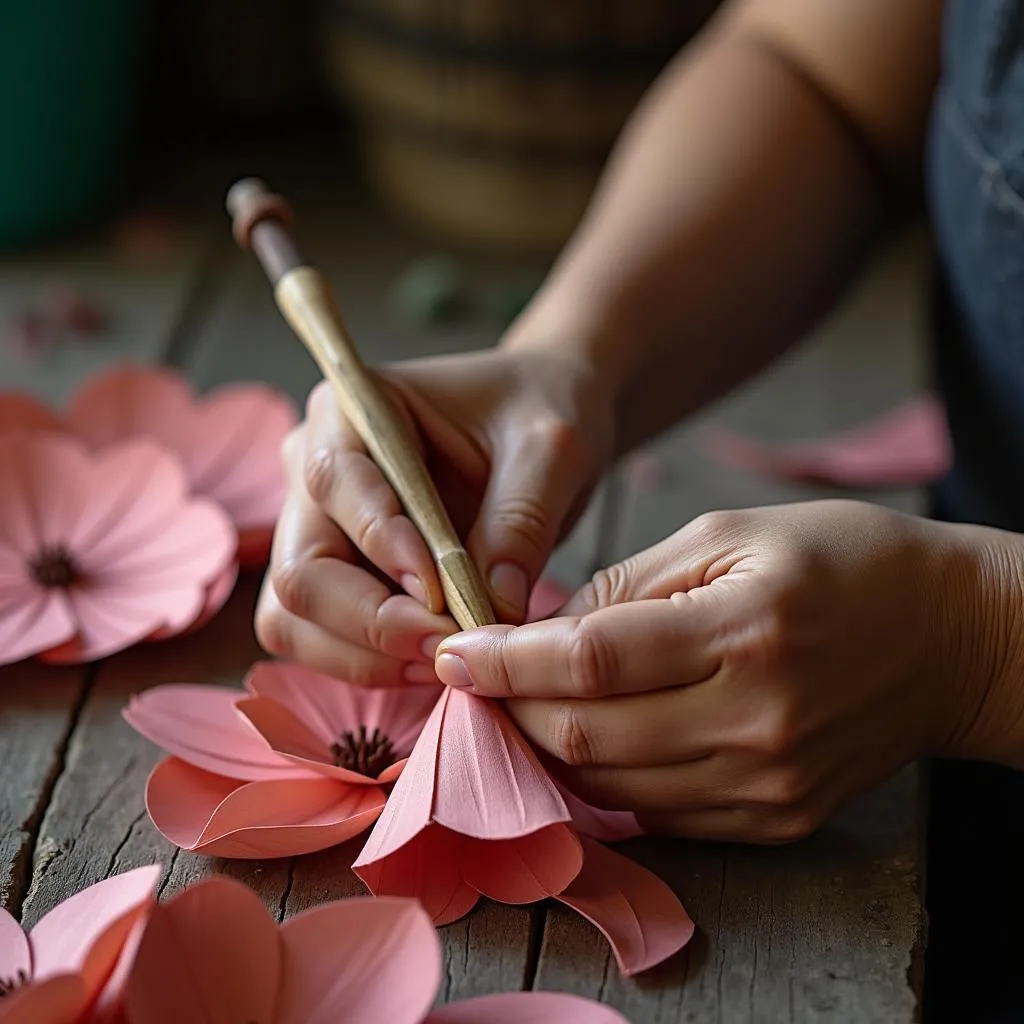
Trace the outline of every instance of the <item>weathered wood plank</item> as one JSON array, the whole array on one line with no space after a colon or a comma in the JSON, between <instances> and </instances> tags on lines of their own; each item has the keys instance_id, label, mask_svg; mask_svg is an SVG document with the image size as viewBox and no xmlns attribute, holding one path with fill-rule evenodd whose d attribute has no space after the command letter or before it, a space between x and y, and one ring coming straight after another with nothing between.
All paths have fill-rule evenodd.
<instances>
[{"instance_id":1,"label":"weathered wood plank","mask_svg":"<svg viewBox=\"0 0 1024 1024\"><path fill-rule=\"evenodd\" d=\"M57 669L30 662L0 670L0 832L0 904L17 915L29 880L39 825L62 770L67 747L85 691L87 674L83 668Z\"/></svg>"},{"instance_id":2,"label":"weathered wood plank","mask_svg":"<svg viewBox=\"0 0 1024 1024\"><path fill-rule=\"evenodd\" d=\"M891 1024L914 1019L920 987L919 959L923 916L920 898L923 870L918 841L922 825L916 769L912 768L841 814L813 839L788 849L766 850L653 841L636 846L638 854L676 889L699 926L691 952L634 983L622 980L595 930L561 908L549 911L535 986L568 988L608 1001L636 1021L876 1021ZM625 487L620 532L602 554L610 562L658 541L704 510L799 500L831 492L768 482L710 464L693 450L694 430L711 422L779 438L814 436L848 426L915 393L924 380L919 309L922 249L912 238L887 258L805 348L705 417L661 441L654 449L665 466L666 482L647 491ZM920 507L916 492L877 495L877 499L910 510Z\"/></svg>"},{"instance_id":3,"label":"weathered wood plank","mask_svg":"<svg viewBox=\"0 0 1024 1024\"><path fill-rule=\"evenodd\" d=\"M888 1024L915 1019L916 996L907 974L917 976L922 943L921 888L923 882L918 854L918 823L909 811L917 799L917 774L912 768L839 814L812 839L788 848L761 848L648 840L627 844L630 853L665 879L681 897L699 927L691 949L632 982L620 976L602 937L567 908L550 909L535 985L539 989L565 989L605 1001L621 1010L631 1021L655 1024L717 1020L747 1024L771 1021Z\"/></svg>"},{"instance_id":4,"label":"weathered wood plank","mask_svg":"<svg viewBox=\"0 0 1024 1024\"><path fill-rule=\"evenodd\" d=\"M102 878L147 863L161 862L169 867L164 890L171 891L213 866L206 859L175 853L170 845L155 832L144 811L144 785L147 774L162 754L123 722L120 713L130 694L148 686L174 681L237 681L258 653L251 625L257 581L244 578L228 605L214 621L198 633L156 645L141 645L100 664L66 752L61 771L39 829L30 888L24 904L24 919L29 925L61 899ZM259 882L258 871L286 878L287 863L270 868L242 863L223 869ZM258 887L265 894L269 887L264 883Z\"/></svg>"},{"instance_id":5,"label":"weathered wood plank","mask_svg":"<svg viewBox=\"0 0 1024 1024\"><path fill-rule=\"evenodd\" d=\"M199 278L209 233L197 227L186 229L171 253L154 265L140 265L105 240L59 250L48 250L0 263L0 387L22 389L53 403L63 403L84 379L109 364L122 361L153 364L162 360ZM45 301L46 292L61 283L71 285L100 306L109 321L99 334L57 345L35 358L26 358L9 338L10 323L26 309Z\"/></svg>"}]
</instances>

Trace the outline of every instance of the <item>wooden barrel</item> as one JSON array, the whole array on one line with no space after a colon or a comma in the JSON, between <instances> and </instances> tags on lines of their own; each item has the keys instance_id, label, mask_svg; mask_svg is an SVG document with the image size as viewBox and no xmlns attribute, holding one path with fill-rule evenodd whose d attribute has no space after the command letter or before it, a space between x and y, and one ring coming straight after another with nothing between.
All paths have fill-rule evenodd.
<instances>
[{"instance_id":1,"label":"wooden barrel","mask_svg":"<svg viewBox=\"0 0 1024 1024\"><path fill-rule=\"evenodd\" d=\"M707 18L719 0L333 0L327 23L328 70L335 90L356 117L360 150L370 179L385 198L402 213L453 243L502 250L554 249L566 239L581 216L609 150L628 115L659 70Z\"/></svg>"}]
</instances>

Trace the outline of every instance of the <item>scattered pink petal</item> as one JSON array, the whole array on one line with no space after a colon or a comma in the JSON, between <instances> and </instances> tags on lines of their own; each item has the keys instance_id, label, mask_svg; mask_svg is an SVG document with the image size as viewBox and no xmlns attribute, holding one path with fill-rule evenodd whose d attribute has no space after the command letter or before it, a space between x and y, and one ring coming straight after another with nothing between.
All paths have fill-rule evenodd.
<instances>
[{"instance_id":1,"label":"scattered pink petal","mask_svg":"<svg viewBox=\"0 0 1024 1024\"><path fill-rule=\"evenodd\" d=\"M106 879L76 894L47 913L26 936L17 937L21 927L4 911L0 910L0 980L7 992L0 1003L0 1020L5 1024L77 1024L98 1001L109 1007L120 1001L120 991L112 989L112 979L126 976L117 967L127 953L134 954L134 945L128 940L150 911L161 868L149 866Z\"/></svg>"},{"instance_id":2,"label":"scattered pink petal","mask_svg":"<svg viewBox=\"0 0 1024 1024\"><path fill-rule=\"evenodd\" d=\"M73 398L68 415L73 429L91 445L100 446L131 437L149 437L168 447L182 459L191 490L214 500L229 514L240 536L239 557L243 565L259 564L266 559L272 529L284 499L285 481L280 450L284 438L297 421L292 404L275 390L260 384L230 384L201 399L196 397L185 380L167 369L122 367L89 381Z\"/></svg>"},{"instance_id":3,"label":"scattered pink petal","mask_svg":"<svg viewBox=\"0 0 1024 1024\"><path fill-rule=\"evenodd\" d=\"M571 592L560 583L550 578L542 577L535 585L529 599L527 614L528 621L535 621L549 617L561 608L569 599Z\"/></svg>"},{"instance_id":4,"label":"scattered pink petal","mask_svg":"<svg viewBox=\"0 0 1024 1024\"><path fill-rule=\"evenodd\" d=\"M582 852L562 799L527 744L498 705L449 688L442 695L421 734L379 820L352 868L375 895L414 896L422 901L436 923L448 923L467 913L481 894L509 902L529 903L564 890L581 868Z\"/></svg>"},{"instance_id":5,"label":"scattered pink petal","mask_svg":"<svg viewBox=\"0 0 1024 1024\"><path fill-rule=\"evenodd\" d=\"M12 430L43 431L62 431L66 429L61 420L43 403L25 393L17 391L0 391L0 434Z\"/></svg>"},{"instance_id":6,"label":"scattered pink petal","mask_svg":"<svg viewBox=\"0 0 1024 1024\"><path fill-rule=\"evenodd\" d=\"M707 435L703 445L708 454L726 465L781 479L849 488L866 489L927 485L941 479L951 468L953 452L943 405L937 398L928 396L916 399L897 409L854 429L832 438L806 443L768 443L721 431Z\"/></svg>"},{"instance_id":7,"label":"scattered pink petal","mask_svg":"<svg viewBox=\"0 0 1024 1024\"><path fill-rule=\"evenodd\" d=\"M241 884L221 877L198 883L153 910L139 945L125 989L126 1024L179 1024L184 1021L227 1024L249 1021L276 1024L493 1024L625 1024L625 1019L613 1009L570 995L551 993L513 993L476 999L430 1012L442 977L441 945L428 917L415 901L400 899L350 899L328 903L276 925L256 895Z\"/></svg>"},{"instance_id":8,"label":"scattered pink petal","mask_svg":"<svg viewBox=\"0 0 1024 1024\"><path fill-rule=\"evenodd\" d=\"M174 458L145 440L113 445L93 455L71 436L14 432L0 435L0 664L37 654L54 661L88 661L106 656L162 631L179 632L191 625L202 612L210 585L231 565L235 544L234 531L224 514L210 502L189 497L180 467Z\"/></svg>"},{"instance_id":9,"label":"scattered pink petal","mask_svg":"<svg viewBox=\"0 0 1024 1024\"><path fill-rule=\"evenodd\" d=\"M572 907L594 924L609 941L621 971L628 976L642 972L674 955L690 941L694 932L694 925L672 890L657 876L629 858L585 837L583 841L585 856L582 870L566 889L555 895L556 899Z\"/></svg>"}]
</instances>

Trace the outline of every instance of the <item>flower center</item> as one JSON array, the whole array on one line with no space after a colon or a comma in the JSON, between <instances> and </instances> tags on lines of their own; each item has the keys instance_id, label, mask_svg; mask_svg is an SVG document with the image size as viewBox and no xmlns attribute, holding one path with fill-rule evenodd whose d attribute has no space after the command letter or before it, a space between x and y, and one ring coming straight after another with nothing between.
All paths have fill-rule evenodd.
<instances>
[{"instance_id":1,"label":"flower center","mask_svg":"<svg viewBox=\"0 0 1024 1024\"><path fill-rule=\"evenodd\" d=\"M50 589L66 589L81 580L81 574L68 551L61 544L43 548L30 565L30 570L34 579L40 586Z\"/></svg>"},{"instance_id":2,"label":"flower center","mask_svg":"<svg viewBox=\"0 0 1024 1024\"><path fill-rule=\"evenodd\" d=\"M349 730L341 734L338 741L332 744L331 752L335 765L374 778L398 760L390 739L375 728L369 737L365 726L360 726L358 733Z\"/></svg>"},{"instance_id":3,"label":"flower center","mask_svg":"<svg viewBox=\"0 0 1024 1024\"><path fill-rule=\"evenodd\" d=\"M0 999L13 993L14 991L28 982L28 975L24 969L19 969L17 973L16 977L6 978L0 978Z\"/></svg>"}]
</instances>

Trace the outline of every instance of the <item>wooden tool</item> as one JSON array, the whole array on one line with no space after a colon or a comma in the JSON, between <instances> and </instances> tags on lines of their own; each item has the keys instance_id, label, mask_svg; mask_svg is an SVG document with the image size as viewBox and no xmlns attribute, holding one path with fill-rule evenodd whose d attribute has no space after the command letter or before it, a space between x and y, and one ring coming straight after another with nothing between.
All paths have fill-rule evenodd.
<instances>
[{"instance_id":1,"label":"wooden tool","mask_svg":"<svg viewBox=\"0 0 1024 1024\"><path fill-rule=\"evenodd\" d=\"M425 465L402 420L365 367L346 328L331 289L322 273L302 260L289 233L294 220L288 201L271 193L261 180L250 178L237 182L228 193L227 204L237 242L255 253L272 283L277 305L333 387L341 409L392 486L425 541L435 561L449 611L463 630L497 622L478 570L459 539Z\"/></svg>"}]
</instances>

